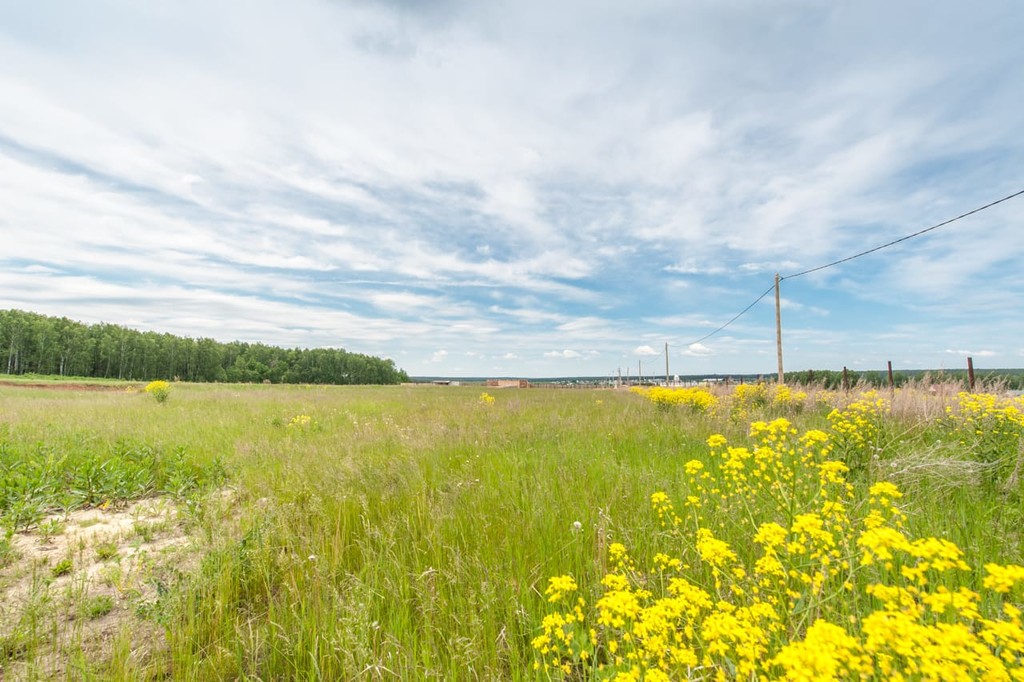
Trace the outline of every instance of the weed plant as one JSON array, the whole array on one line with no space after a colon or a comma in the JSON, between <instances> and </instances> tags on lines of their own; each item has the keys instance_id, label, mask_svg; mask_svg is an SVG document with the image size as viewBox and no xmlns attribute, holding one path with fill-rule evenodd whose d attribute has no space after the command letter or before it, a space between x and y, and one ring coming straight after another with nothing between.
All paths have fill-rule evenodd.
<instances>
[{"instance_id":1,"label":"weed plant","mask_svg":"<svg viewBox=\"0 0 1024 682\"><path fill-rule=\"evenodd\" d=\"M83 507L110 506L134 499L163 494L182 499L202 487L217 484L223 477L224 469L217 460L206 466L198 464L185 448L162 449L129 437L119 438L112 442L103 442L87 431L38 441L15 429L0 430L0 527L20 531L36 527L47 515L58 511L66 513ZM50 520L43 530L48 534L59 526L59 520Z\"/></svg>"}]
</instances>

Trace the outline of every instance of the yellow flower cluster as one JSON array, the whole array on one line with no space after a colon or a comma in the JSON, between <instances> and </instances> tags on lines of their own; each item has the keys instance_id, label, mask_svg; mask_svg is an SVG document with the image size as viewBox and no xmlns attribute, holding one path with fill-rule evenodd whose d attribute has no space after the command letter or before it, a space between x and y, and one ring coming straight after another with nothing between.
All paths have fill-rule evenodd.
<instances>
[{"instance_id":1,"label":"yellow flower cluster","mask_svg":"<svg viewBox=\"0 0 1024 682\"><path fill-rule=\"evenodd\" d=\"M766 406L769 402L768 387L763 383L757 383L755 384L741 384L736 386L732 393L733 411L742 411Z\"/></svg>"},{"instance_id":2,"label":"yellow flower cluster","mask_svg":"<svg viewBox=\"0 0 1024 682\"><path fill-rule=\"evenodd\" d=\"M532 640L532 645L543 656L550 656L554 667L567 675L572 672L571 660L579 664L587 664L593 644L588 639L588 632L584 631L581 637L577 637L577 633L584 624L585 616L583 610L587 602L580 596L570 607L571 596L577 589L576 581L570 576L557 576L549 579L549 585L545 592L550 603L560 604L564 602L568 608L564 612L560 611L549 614L542 621L542 633Z\"/></svg>"},{"instance_id":3,"label":"yellow flower cluster","mask_svg":"<svg viewBox=\"0 0 1024 682\"><path fill-rule=\"evenodd\" d=\"M297 415L292 418L287 425L288 428L309 428L313 423L312 418L308 415L300 414L302 415Z\"/></svg>"},{"instance_id":4,"label":"yellow flower cluster","mask_svg":"<svg viewBox=\"0 0 1024 682\"><path fill-rule=\"evenodd\" d=\"M688 407L698 412L706 412L717 405L717 398L704 388L696 387L673 388L657 387L646 388L638 387L632 387L631 392L644 396L657 406L667 409L676 406L683 406Z\"/></svg>"},{"instance_id":5,"label":"yellow flower cluster","mask_svg":"<svg viewBox=\"0 0 1024 682\"><path fill-rule=\"evenodd\" d=\"M986 393L976 394L962 392L957 395L957 405L946 407L946 426L952 430L955 438L970 450L974 459L992 465L987 472L989 480L995 481L1004 477L1016 464L1024 434L1024 398L1005 398Z\"/></svg>"},{"instance_id":6,"label":"yellow flower cluster","mask_svg":"<svg viewBox=\"0 0 1024 682\"><path fill-rule=\"evenodd\" d=\"M490 406L495 402L495 397L486 392L482 392L479 397L479 404Z\"/></svg>"},{"instance_id":7,"label":"yellow flower cluster","mask_svg":"<svg viewBox=\"0 0 1024 682\"><path fill-rule=\"evenodd\" d=\"M169 382L161 380L151 381L145 388L144 391L153 396L158 403L163 403L169 396L171 388Z\"/></svg>"},{"instance_id":8,"label":"yellow flower cluster","mask_svg":"<svg viewBox=\"0 0 1024 682\"><path fill-rule=\"evenodd\" d=\"M883 417L890 412L890 404L888 400L879 396L877 391L867 391L844 409L833 409L827 416L832 433L832 440L837 451L850 466L859 467L864 465L872 449L877 447Z\"/></svg>"},{"instance_id":9,"label":"yellow flower cluster","mask_svg":"<svg viewBox=\"0 0 1024 682\"><path fill-rule=\"evenodd\" d=\"M952 407L947 408L947 413L954 416L955 420L962 423L969 423L981 420L991 419L999 423L1008 424L1019 426L1024 424L1024 397L1006 398L987 393L976 393L960 392L957 396L957 409L955 413Z\"/></svg>"},{"instance_id":10,"label":"yellow flower cluster","mask_svg":"<svg viewBox=\"0 0 1024 682\"><path fill-rule=\"evenodd\" d=\"M814 430L799 434L786 419L751 424L751 443L733 446L721 435L710 436L708 458L687 462L680 513L668 492L654 492L649 501L663 528L658 538L667 545L656 552L645 570L620 542L609 545L608 574L587 592L597 595L589 608L573 576L552 577L546 594L556 610L545 617L533 645L538 654L536 667L566 679L663 680L675 679L914 680L978 679L1024 680L1024 625L1021 615L1024 592L1024 566L986 564L981 593L969 589L971 571L957 545L937 537L912 538L905 530L900 488L886 480L874 483L863 501L857 503L843 463L829 459L832 448L827 434Z\"/></svg>"},{"instance_id":11,"label":"yellow flower cluster","mask_svg":"<svg viewBox=\"0 0 1024 682\"><path fill-rule=\"evenodd\" d=\"M809 395L805 391L794 390L788 386L783 384L781 385L776 385L771 392L771 404L773 408L778 408L783 410L798 411L803 408Z\"/></svg>"},{"instance_id":12,"label":"yellow flower cluster","mask_svg":"<svg viewBox=\"0 0 1024 682\"><path fill-rule=\"evenodd\" d=\"M546 591L550 602L559 602L564 596L577 590L577 586L575 580L570 576L558 576L549 579L549 585Z\"/></svg>"},{"instance_id":13,"label":"yellow flower cluster","mask_svg":"<svg viewBox=\"0 0 1024 682\"><path fill-rule=\"evenodd\" d=\"M1024 585L1024 566L1000 566L993 563L985 564L985 569L988 575L984 580L983 584L985 588L1004 594L1010 592L1016 584Z\"/></svg>"}]
</instances>

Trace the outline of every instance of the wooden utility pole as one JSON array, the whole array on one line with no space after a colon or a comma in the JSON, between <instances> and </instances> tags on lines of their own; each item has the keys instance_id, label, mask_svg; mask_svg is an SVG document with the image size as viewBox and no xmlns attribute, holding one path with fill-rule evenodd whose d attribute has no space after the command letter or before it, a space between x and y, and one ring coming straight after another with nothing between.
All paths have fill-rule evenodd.
<instances>
[{"instance_id":1,"label":"wooden utility pole","mask_svg":"<svg viewBox=\"0 0 1024 682\"><path fill-rule=\"evenodd\" d=\"M784 384L783 354L782 343L781 316L780 291L780 285L781 277L777 272L775 275L775 305L776 327L777 356L778 366L778 384Z\"/></svg>"},{"instance_id":2,"label":"wooden utility pole","mask_svg":"<svg viewBox=\"0 0 1024 682\"><path fill-rule=\"evenodd\" d=\"M894 378L892 366L892 361L887 361L888 373L888 381L890 390L894 391L895 386L894 385Z\"/></svg>"},{"instance_id":3,"label":"wooden utility pole","mask_svg":"<svg viewBox=\"0 0 1024 682\"><path fill-rule=\"evenodd\" d=\"M668 344L666 341L665 346L665 377L666 387L668 387L670 383L669 355Z\"/></svg>"}]
</instances>

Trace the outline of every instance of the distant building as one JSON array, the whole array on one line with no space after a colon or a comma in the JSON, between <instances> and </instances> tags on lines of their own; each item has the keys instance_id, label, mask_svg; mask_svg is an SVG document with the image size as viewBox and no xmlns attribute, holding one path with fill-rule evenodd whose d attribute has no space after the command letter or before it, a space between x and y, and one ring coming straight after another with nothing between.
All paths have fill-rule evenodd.
<instances>
[{"instance_id":1,"label":"distant building","mask_svg":"<svg viewBox=\"0 0 1024 682\"><path fill-rule=\"evenodd\" d=\"M486 383L486 387L501 388L529 388L530 386L529 381L524 379L488 379Z\"/></svg>"}]
</instances>

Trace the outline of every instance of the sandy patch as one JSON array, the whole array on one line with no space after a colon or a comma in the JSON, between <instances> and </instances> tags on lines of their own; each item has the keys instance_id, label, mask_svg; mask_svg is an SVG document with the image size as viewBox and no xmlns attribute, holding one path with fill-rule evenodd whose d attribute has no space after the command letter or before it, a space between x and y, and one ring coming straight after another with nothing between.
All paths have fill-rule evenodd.
<instances>
[{"instance_id":1,"label":"sandy patch","mask_svg":"<svg viewBox=\"0 0 1024 682\"><path fill-rule=\"evenodd\" d=\"M61 677L80 659L96 661L108 658L114 646L130 647L130 655L141 663L161 654L165 648L163 628L157 625L160 595L197 564L198 553L180 523L178 507L168 499L141 500L119 509L92 509L48 517L34 531L13 536L16 559L0 571L0 680Z\"/></svg>"}]
</instances>

